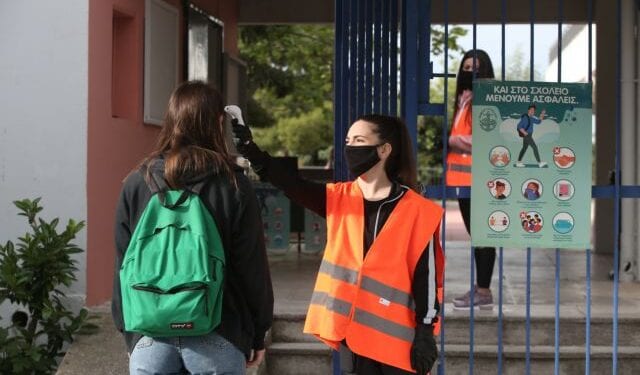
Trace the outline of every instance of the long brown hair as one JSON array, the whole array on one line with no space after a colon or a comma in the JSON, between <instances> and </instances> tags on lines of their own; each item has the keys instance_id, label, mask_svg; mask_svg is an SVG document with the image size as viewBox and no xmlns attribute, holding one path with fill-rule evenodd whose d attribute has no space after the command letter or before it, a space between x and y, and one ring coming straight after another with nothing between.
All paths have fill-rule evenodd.
<instances>
[{"instance_id":1,"label":"long brown hair","mask_svg":"<svg viewBox=\"0 0 640 375\"><path fill-rule=\"evenodd\" d=\"M181 84L175 89L170 97L164 123L153 150L141 164L147 167L151 161L160 157L164 157L164 176L169 186L174 189L184 188L189 182L209 174L226 174L235 184L234 163L225 140L224 129L221 118L224 114L222 97L218 91L211 86L201 81L189 81Z\"/></svg>"},{"instance_id":2,"label":"long brown hair","mask_svg":"<svg viewBox=\"0 0 640 375\"><path fill-rule=\"evenodd\" d=\"M410 188L419 193L421 192L417 180L417 172L412 143L405 123L400 118L378 114L366 114L357 119L374 124L372 131L378 135L382 142L390 143L392 147L392 151L385 164L385 171L389 179L396 181Z\"/></svg>"}]
</instances>

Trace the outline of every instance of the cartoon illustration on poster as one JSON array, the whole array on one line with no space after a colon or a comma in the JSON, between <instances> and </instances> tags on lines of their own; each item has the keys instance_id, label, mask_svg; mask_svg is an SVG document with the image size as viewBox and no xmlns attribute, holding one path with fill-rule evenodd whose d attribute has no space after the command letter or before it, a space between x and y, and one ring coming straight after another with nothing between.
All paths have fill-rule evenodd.
<instances>
[{"instance_id":1,"label":"cartoon illustration on poster","mask_svg":"<svg viewBox=\"0 0 640 375\"><path fill-rule=\"evenodd\" d=\"M305 221L304 244L305 244L303 252L308 253L318 253L324 250L326 243L326 219L311 211L305 209L305 215L304 219Z\"/></svg>"},{"instance_id":2,"label":"cartoon illustration on poster","mask_svg":"<svg viewBox=\"0 0 640 375\"><path fill-rule=\"evenodd\" d=\"M500 81L474 81L473 116L473 152L471 202L473 246L492 246L584 249L590 247L590 225L592 145L592 89L590 84Z\"/></svg>"},{"instance_id":3,"label":"cartoon illustration on poster","mask_svg":"<svg viewBox=\"0 0 640 375\"><path fill-rule=\"evenodd\" d=\"M255 190L262 217L265 243L268 252L273 253L285 253L289 248L290 224L290 202L286 196L282 192L271 185L266 183L255 183Z\"/></svg>"}]
</instances>

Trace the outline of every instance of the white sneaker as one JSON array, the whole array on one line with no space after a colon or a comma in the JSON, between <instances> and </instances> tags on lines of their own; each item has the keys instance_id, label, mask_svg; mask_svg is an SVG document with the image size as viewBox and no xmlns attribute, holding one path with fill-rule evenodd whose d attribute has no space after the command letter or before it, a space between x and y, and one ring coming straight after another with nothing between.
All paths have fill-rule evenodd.
<instances>
[{"instance_id":1,"label":"white sneaker","mask_svg":"<svg viewBox=\"0 0 640 375\"><path fill-rule=\"evenodd\" d=\"M543 162L539 162L539 164L538 164L540 168L542 168L546 166L547 164L546 162L542 161Z\"/></svg>"},{"instance_id":2,"label":"white sneaker","mask_svg":"<svg viewBox=\"0 0 640 375\"><path fill-rule=\"evenodd\" d=\"M517 162L515 165L515 167L522 168L526 166L521 162Z\"/></svg>"}]
</instances>

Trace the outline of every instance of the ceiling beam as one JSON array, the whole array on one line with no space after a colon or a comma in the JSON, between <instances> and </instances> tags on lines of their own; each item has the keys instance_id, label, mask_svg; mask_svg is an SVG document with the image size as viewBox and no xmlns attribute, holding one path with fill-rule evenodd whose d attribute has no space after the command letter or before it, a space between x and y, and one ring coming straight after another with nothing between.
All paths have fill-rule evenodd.
<instances>
[{"instance_id":1,"label":"ceiling beam","mask_svg":"<svg viewBox=\"0 0 640 375\"><path fill-rule=\"evenodd\" d=\"M327 23L333 23L334 17L334 0L238 0L238 7L239 16L238 20L240 25L257 24ZM477 0L477 22L481 24L500 23L501 19L502 0ZM473 22L472 9L474 0L448 0L449 8L449 23L456 24L464 23L468 24ZM506 18L509 23L530 23L530 8L531 0L506 0ZM587 19L587 0L563 0L563 23L585 23ZM534 0L534 17L536 23L558 23L558 0ZM442 23L444 19L444 8L445 0L432 0L432 23ZM599 0L593 0L593 9L597 9L596 4ZM598 18L594 10L594 19Z\"/></svg>"}]
</instances>

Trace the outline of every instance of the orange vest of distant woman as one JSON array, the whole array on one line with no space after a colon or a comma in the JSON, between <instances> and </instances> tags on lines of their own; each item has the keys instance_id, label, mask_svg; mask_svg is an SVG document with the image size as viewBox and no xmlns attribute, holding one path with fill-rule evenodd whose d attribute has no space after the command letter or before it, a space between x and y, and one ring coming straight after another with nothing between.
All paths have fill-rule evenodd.
<instances>
[{"instance_id":1,"label":"orange vest of distant woman","mask_svg":"<svg viewBox=\"0 0 640 375\"><path fill-rule=\"evenodd\" d=\"M410 353L415 327L415 305L412 295L412 280L418 260L433 237L433 264L436 281L431 287L427 312L428 323L434 324L434 333L439 333L439 321L435 314L434 304L442 305L442 293L444 258L439 239L439 225L443 211L441 207L425 199L411 190L406 191L394 209L368 251L363 258L364 208L363 196L357 182L327 184L327 243L305 322L304 332L312 334L334 349L338 349L341 341L345 339L349 348L356 354L396 367L411 371Z\"/></svg>"},{"instance_id":2,"label":"orange vest of distant woman","mask_svg":"<svg viewBox=\"0 0 640 375\"><path fill-rule=\"evenodd\" d=\"M446 182L448 186L471 186L471 175L472 157L471 153L466 153L453 150L449 150L447 157L447 161ZM472 127L471 104L469 103L459 108L455 116L451 131L450 136L468 136L472 134Z\"/></svg>"}]
</instances>

